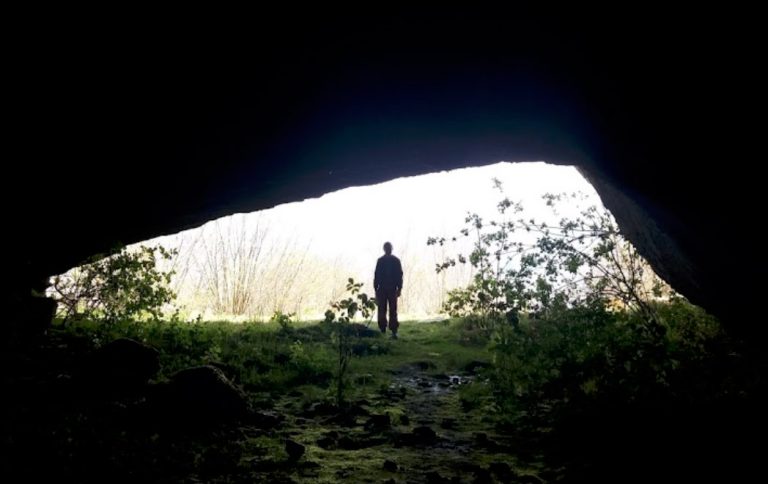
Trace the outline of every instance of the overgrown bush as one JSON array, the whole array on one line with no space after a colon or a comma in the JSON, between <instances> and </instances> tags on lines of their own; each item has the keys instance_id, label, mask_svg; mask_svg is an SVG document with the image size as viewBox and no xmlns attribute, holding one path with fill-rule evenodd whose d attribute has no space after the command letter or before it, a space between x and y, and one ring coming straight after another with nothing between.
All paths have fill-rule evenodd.
<instances>
[{"instance_id":1,"label":"overgrown bush","mask_svg":"<svg viewBox=\"0 0 768 484\"><path fill-rule=\"evenodd\" d=\"M427 244L443 246L464 237L473 242L469 254L459 253L437 265L437 273L462 264L470 264L475 274L469 286L450 291L443 310L461 319L461 335L477 341L487 336L492 357L491 386L503 415L550 418L601 401L630 403L699 394L704 386L717 394L715 377L709 381L686 369L699 368L712 358L722 358L725 348L718 321L674 292L656 274L621 233L612 216L604 209L578 206L585 199L579 194L543 196L553 215L553 220L537 220L525 216L523 206L504 196L500 182L493 181L503 197L497 206L499 219L488 221L471 212L465 219L466 226L456 238L431 237ZM579 214L570 218L558 214L559 207L566 205Z\"/></svg>"},{"instance_id":2,"label":"overgrown bush","mask_svg":"<svg viewBox=\"0 0 768 484\"><path fill-rule=\"evenodd\" d=\"M660 316L660 332L650 332L642 315L626 311L612 311L601 305L580 306L549 314L547 318L522 317L517 325L500 325L491 345L493 362L492 380L498 403L506 415L547 418L554 418L563 412L572 412L601 401L628 404L638 401L657 401L669 398L686 398L702 392L702 386L707 388L706 394L717 395L721 381L693 378L682 370L701 364L706 360L725 356L718 349L723 337L718 322L701 309L681 299L666 303L657 303L654 309Z\"/></svg>"},{"instance_id":3,"label":"overgrown bush","mask_svg":"<svg viewBox=\"0 0 768 484\"><path fill-rule=\"evenodd\" d=\"M123 247L110 254L93 256L84 264L64 274L52 277L50 294L58 302L58 316L66 323L72 320L90 319L112 324L122 320L148 317L157 321L163 318L163 309L174 300L175 295L169 287L173 271L162 271L157 268L157 259L170 260L176 252L166 250L162 246L152 247L142 246L132 252Z\"/></svg>"}]
</instances>

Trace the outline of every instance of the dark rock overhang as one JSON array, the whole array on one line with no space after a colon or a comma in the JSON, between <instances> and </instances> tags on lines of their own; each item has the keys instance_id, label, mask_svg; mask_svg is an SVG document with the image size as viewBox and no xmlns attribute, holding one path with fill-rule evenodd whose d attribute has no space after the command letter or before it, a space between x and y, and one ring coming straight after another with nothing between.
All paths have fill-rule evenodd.
<instances>
[{"instance_id":1,"label":"dark rock overhang","mask_svg":"<svg viewBox=\"0 0 768 484\"><path fill-rule=\"evenodd\" d=\"M5 208L11 219L11 275L23 290L119 242L129 243L199 225L217 216L266 208L350 186L374 183L398 177L499 161L543 161L577 165L594 184L624 230L663 275L687 296L741 328L749 327L750 303L759 297L758 276L765 266L757 256L760 200L754 158L760 128L748 115L764 105L752 29L720 12L696 21L686 12L609 17L572 12L474 14L464 11L428 10L358 16L328 12L263 15L246 24L183 28L164 22L149 27L141 21L96 26L85 21L36 21L18 28L26 33L12 56L10 137L14 150L6 159Z\"/></svg>"}]
</instances>

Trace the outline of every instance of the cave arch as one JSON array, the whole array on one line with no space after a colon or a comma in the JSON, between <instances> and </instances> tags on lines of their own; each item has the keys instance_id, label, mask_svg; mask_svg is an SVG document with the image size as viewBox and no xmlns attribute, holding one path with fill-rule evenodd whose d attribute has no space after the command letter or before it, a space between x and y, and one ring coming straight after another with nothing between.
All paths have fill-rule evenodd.
<instances>
[{"instance_id":1,"label":"cave arch","mask_svg":"<svg viewBox=\"0 0 768 484\"><path fill-rule=\"evenodd\" d=\"M119 242L128 243L195 226L220 215L269 207L350 186L459 167L535 159L578 166L591 181L630 238L665 278L696 302L722 317L730 326L750 332L751 301L758 300L763 262L733 262L733 254L760 254L760 241L748 230L760 216L760 183L748 161L754 152L748 141L759 139L758 126L747 122L745 113L762 104L754 88L763 84L751 65L749 28L728 40L730 56L721 55L726 42L705 29L706 22L688 22L688 12L666 12L663 19L641 14L609 23L594 21L574 22L573 12L513 17L461 11L423 9L369 17L330 12L298 18L294 12L274 14L266 25L226 28L215 39L156 25L138 39L130 22L93 32L84 26L42 23L30 28L40 35L15 57L12 139L19 147L3 195L13 231L9 275L14 282L14 301L26 298L30 288L40 289L47 277ZM720 168L738 162L742 169Z\"/></svg>"}]
</instances>

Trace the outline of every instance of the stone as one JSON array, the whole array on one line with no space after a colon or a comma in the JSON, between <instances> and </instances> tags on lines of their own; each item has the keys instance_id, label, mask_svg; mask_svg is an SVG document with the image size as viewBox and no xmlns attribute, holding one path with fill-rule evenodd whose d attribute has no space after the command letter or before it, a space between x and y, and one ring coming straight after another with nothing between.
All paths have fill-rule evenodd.
<instances>
[{"instance_id":1,"label":"stone","mask_svg":"<svg viewBox=\"0 0 768 484\"><path fill-rule=\"evenodd\" d=\"M365 429L371 431L380 431L388 429L391 425L391 419L389 414L375 414L370 416L370 417L364 426Z\"/></svg>"},{"instance_id":2,"label":"stone","mask_svg":"<svg viewBox=\"0 0 768 484\"><path fill-rule=\"evenodd\" d=\"M249 416L249 407L245 396L241 390L231 383L219 369L212 366L201 366L182 370L173 375L170 382L161 389L160 396L161 405L171 417L186 421L186 425L193 426L214 423L240 420ZM256 419L261 418L264 425L273 424L279 417L262 412Z\"/></svg>"},{"instance_id":3,"label":"stone","mask_svg":"<svg viewBox=\"0 0 768 484\"><path fill-rule=\"evenodd\" d=\"M147 384L149 380L155 376L160 369L159 352L154 348L131 339L125 338L120 338L109 343L96 350L84 363L81 375L85 379L90 391L106 391L129 392L135 391Z\"/></svg>"},{"instance_id":4,"label":"stone","mask_svg":"<svg viewBox=\"0 0 768 484\"><path fill-rule=\"evenodd\" d=\"M295 461L300 459L304 455L305 451L305 446L294 441L289 439L285 440L285 450L289 457L289 459Z\"/></svg>"}]
</instances>

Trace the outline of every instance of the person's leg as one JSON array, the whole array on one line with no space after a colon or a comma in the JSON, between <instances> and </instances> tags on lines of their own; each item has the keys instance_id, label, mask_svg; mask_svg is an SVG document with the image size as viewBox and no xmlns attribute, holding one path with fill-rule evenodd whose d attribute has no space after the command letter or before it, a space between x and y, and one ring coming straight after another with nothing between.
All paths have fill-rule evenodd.
<instances>
[{"instance_id":1,"label":"person's leg","mask_svg":"<svg viewBox=\"0 0 768 484\"><path fill-rule=\"evenodd\" d=\"M389 317L389 327L392 333L396 334L399 326L397 305L398 301L397 295L397 291L393 289L388 293Z\"/></svg>"},{"instance_id":2,"label":"person's leg","mask_svg":"<svg viewBox=\"0 0 768 484\"><path fill-rule=\"evenodd\" d=\"M379 328L382 333L386 331L387 323L386 313L387 301L387 294L383 291L378 291L376 294L376 299L378 307L378 324Z\"/></svg>"}]
</instances>

